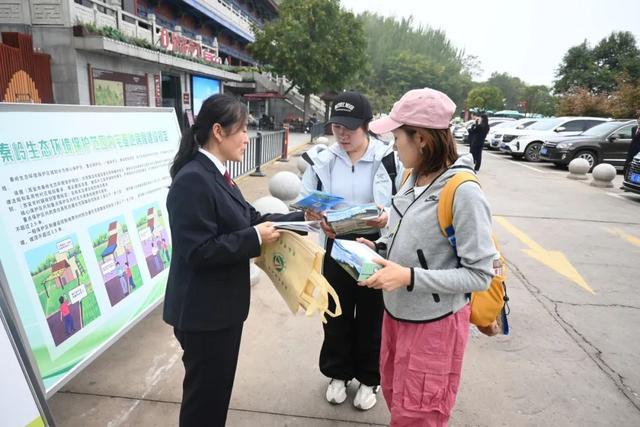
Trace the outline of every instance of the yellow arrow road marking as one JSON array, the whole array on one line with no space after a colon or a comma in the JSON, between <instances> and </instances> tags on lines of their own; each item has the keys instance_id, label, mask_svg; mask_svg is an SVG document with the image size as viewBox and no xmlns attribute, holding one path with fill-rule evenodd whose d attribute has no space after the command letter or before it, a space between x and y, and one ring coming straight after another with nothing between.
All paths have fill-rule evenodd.
<instances>
[{"instance_id":1,"label":"yellow arrow road marking","mask_svg":"<svg viewBox=\"0 0 640 427\"><path fill-rule=\"evenodd\" d=\"M619 237L625 240L634 245L639 246L640 246L640 239L632 235L626 233L620 229L618 228L608 228L607 231L611 234Z\"/></svg>"},{"instance_id":2,"label":"yellow arrow road marking","mask_svg":"<svg viewBox=\"0 0 640 427\"><path fill-rule=\"evenodd\" d=\"M493 218L503 227L530 248L522 250L528 255L562 275L590 293L595 295L594 291L564 255L563 253L556 251L548 251L503 217L497 216Z\"/></svg>"}]
</instances>

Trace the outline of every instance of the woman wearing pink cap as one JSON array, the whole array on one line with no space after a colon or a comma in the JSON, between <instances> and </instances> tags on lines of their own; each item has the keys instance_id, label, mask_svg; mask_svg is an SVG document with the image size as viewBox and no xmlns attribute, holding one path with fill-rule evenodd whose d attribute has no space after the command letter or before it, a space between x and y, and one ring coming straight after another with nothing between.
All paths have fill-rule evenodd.
<instances>
[{"instance_id":1,"label":"woman wearing pink cap","mask_svg":"<svg viewBox=\"0 0 640 427\"><path fill-rule=\"evenodd\" d=\"M470 311L468 294L487 289L493 274L493 260L497 255L491 236L491 214L489 206L479 186L473 182L462 183L455 193L453 218L457 252L441 233L438 223L437 212L439 194L448 180L460 170L473 173L473 161L470 155L459 157L448 125L456 107L449 97L438 91L426 88L409 91L395 104L389 116L372 122L369 127L377 134L393 132L399 157L405 168L413 168L412 173L393 199L388 232L374 243L364 239L359 239L387 257L379 262L383 267L360 285L383 290L385 308L380 359L381 386L391 413L391 426L446 426L453 408L459 384L463 357L468 337Z\"/></svg>"}]
</instances>

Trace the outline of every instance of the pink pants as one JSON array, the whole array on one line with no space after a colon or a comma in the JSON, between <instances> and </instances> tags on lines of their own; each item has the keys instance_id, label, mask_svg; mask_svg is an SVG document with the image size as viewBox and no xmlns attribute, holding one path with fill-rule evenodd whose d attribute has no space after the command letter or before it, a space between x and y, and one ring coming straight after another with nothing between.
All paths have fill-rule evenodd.
<instances>
[{"instance_id":1,"label":"pink pants","mask_svg":"<svg viewBox=\"0 0 640 427\"><path fill-rule=\"evenodd\" d=\"M427 427L446 426L454 405L459 385L463 358L468 338L469 330L470 306L466 305L456 313L438 321L427 323L417 323L403 322L395 320L385 312L383 321L380 363L381 382L382 390L391 414L391 427Z\"/></svg>"}]
</instances>

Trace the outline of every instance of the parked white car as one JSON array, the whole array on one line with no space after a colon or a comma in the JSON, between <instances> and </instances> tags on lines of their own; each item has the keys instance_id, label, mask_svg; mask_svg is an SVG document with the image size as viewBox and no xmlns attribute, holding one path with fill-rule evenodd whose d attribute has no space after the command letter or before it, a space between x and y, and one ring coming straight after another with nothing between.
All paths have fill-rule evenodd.
<instances>
[{"instance_id":1,"label":"parked white car","mask_svg":"<svg viewBox=\"0 0 640 427\"><path fill-rule=\"evenodd\" d=\"M464 127L460 129L460 128L454 130L453 133L455 139L465 144L469 144L468 137L468 131L475 122L476 121L471 120L464 123ZM516 120L511 118L500 117L494 118L492 117L488 119L488 122L490 129L499 124L505 122L511 122Z\"/></svg>"},{"instance_id":2,"label":"parked white car","mask_svg":"<svg viewBox=\"0 0 640 427\"><path fill-rule=\"evenodd\" d=\"M453 131L453 135L455 139L461 141L465 139L468 135L468 127L470 127L473 123L473 121L468 121L461 124L455 126Z\"/></svg>"},{"instance_id":3,"label":"parked white car","mask_svg":"<svg viewBox=\"0 0 640 427\"><path fill-rule=\"evenodd\" d=\"M499 149L502 142L503 135L511 130L519 130L524 129L540 120L539 118L525 118L509 122L503 122L491 128L485 141L485 145L490 149Z\"/></svg>"},{"instance_id":4,"label":"parked white car","mask_svg":"<svg viewBox=\"0 0 640 427\"><path fill-rule=\"evenodd\" d=\"M543 119L535 123L524 129L519 130L513 129L503 135L500 149L516 158L524 157L527 161L536 162L540 161L539 151L545 140L555 136L570 136L577 135L590 128L603 122L608 121L608 119L595 117L560 117L556 118Z\"/></svg>"}]
</instances>

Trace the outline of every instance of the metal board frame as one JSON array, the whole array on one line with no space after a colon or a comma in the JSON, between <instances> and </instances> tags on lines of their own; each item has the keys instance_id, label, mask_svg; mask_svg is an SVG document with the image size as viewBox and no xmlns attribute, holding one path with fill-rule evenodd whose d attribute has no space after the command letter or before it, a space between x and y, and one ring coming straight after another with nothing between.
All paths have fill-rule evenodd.
<instances>
[{"instance_id":1,"label":"metal board frame","mask_svg":"<svg viewBox=\"0 0 640 427\"><path fill-rule=\"evenodd\" d=\"M46 422L51 426L55 425L47 404L48 399L98 357L152 311L162 303L162 299L148 307L133 321L124 327L88 356L85 360L74 367L65 378L57 383L46 393L41 375L33 357L27 336L22 324L18 311L13 302L12 294L1 261L0 263L0 307L3 319L6 323L19 355L20 361L38 401L39 406ZM94 112L98 113L129 112L170 112L176 127L180 133L180 128L174 108L158 107L122 107L52 104L0 103L0 113L7 112Z\"/></svg>"}]
</instances>

